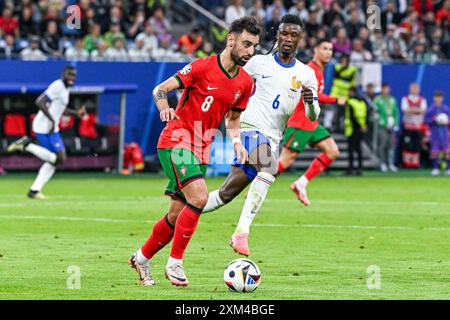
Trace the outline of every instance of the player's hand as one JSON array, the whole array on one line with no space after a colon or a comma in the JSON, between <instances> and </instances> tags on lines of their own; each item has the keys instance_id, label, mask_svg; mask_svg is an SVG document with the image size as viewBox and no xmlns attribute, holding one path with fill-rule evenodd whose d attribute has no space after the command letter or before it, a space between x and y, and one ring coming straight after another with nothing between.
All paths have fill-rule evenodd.
<instances>
[{"instance_id":1,"label":"player's hand","mask_svg":"<svg viewBox=\"0 0 450 320\"><path fill-rule=\"evenodd\" d=\"M308 88L304 87L303 86L301 94L305 103L310 104L312 104L314 99L312 90Z\"/></svg>"},{"instance_id":2,"label":"player's hand","mask_svg":"<svg viewBox=\"0 0 450 320\"><path fill-rule=\"evenodd\" d=\"M346 102L346 98L344 97L338 97L337 100L337 104L340 106L345 106Z\"/></svg>"},{"instance_id":3,"label":"player's hand","mask_svg":"<svg viewBox=\"0 0 450 320\"><path fill-rule=\"evenodd\" d=\"M175 110L169 107L170 108L166 108L160 111L160 118L162 122L168 122L174 119L179 119L179 117L175 114Z\"/></svg>"},{"instance_id":4,"label":"player's hand","mask_svg":"<svg viewBox=\"0 0 450 320\"><path fill-rule=\"evenodd\" d=\"M248 163L248 153L244 146L243 147L242 143L236 142L234 145L234 150L239 163L243 164Z\"/></svg>"},{"instance_id":5,"label":"player's hand","mask_svg":"<svg viewBox=\"0 0 450 320\"><path fill-rule=\"evenodd\" d=\"M83 106L78 110L77 109L77 114L78 118L81 118L86 115L87 111L86 113L86 108L87 107Z\"/></svg>"},{"instance_id":6,"label":"player's hand","mask_svg":"<svg viewBox=\"0 0 450 320\"><path fill-rule=\"evenodd\" d=\"M368 131L367 127L363 127L365 128L361 128L361 132L364 134L366 134Z\"/></svg>"}]
</instances>

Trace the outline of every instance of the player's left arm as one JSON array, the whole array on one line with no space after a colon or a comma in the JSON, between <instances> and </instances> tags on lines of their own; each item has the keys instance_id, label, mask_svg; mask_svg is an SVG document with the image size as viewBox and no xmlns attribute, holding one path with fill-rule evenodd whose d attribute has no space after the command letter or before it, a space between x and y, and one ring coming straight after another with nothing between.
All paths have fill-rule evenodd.
<instances>
[{"instance_id":1,"label":"player's left arm","mask_svg":"<svg viewBox=\"0 0 450 320\"><path fill-rule=\"evenodd\" d=\"M63 114L65 115L78 117L79 118L83 117L86 113L86 107L83 105L80 109L76 110L77 109L73 109L67 108L65 109Z\"/></svg>"},{"instance_id":2,"label":"player's left arm","mask_svg":"<svg viewBox=\"0 0 450 320\"><path fill-rule=\"evenodd\" d=\"M246 148L242 144L240 136L240 116L241 112L236 109L230 111L227 115L225 123L226 123L227 130L228 134L232 140L233 145L235 153L239 161L243 164L248 162L248 154Z\"/></svg>"},{"instance_id":3,"label":"player's left arm","mask_svg":"<svg viewBox=\"0 0 450 320\"><path fill-rule=\"evenodd\" d=\"M313 70L311 68L311 73L309 77L307 82L302 86L302 93L301 93L305 106L305 111L306 115L311 121L315 121L318 119L320 112L320 107L318 101L318 95L317 90L318 86L316 77Z\"/></svg>"}]
</instances>

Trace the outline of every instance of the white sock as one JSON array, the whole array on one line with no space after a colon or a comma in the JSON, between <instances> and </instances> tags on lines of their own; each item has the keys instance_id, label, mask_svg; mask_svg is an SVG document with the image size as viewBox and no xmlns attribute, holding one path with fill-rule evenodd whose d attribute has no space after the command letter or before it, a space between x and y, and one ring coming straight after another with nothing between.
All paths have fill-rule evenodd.
<instances>
[{"instance_id":1,"label":"white sock","mask_svg":"<svg viewBox=\"0 0 450 320\"><path fill-rule=\"evenodd\" d=\"M32 153L34 155L43 161L47 162L54 163L56 162L57 156L56 154L38 145L31 143L25 147L25 151Z\"/></svg>"},{"instance_id":2,"label":"white sock","mask_svg":"<svg viewBox=\"0 0 450 320\"><path fill-rule=\"evenodd\" d=\"M240 218L239 222L234 234L249 233L250 226L254 218L258 212L265 198L270 187L275 180L274 176L268 173L263 172L259 172L257 176L253 181L250 186L244 205Z\"/></svg>"},{"instance_id":3,"label":"white sock","mask_svg":"<svg viewBox=\"0 0 450 320\"><path fill-rule=\"evenodd\" d=\"M167 265L179 264L183 264L183 259L176 259L169 256L168 260Z\"/></svg>"},{"instance_id":4,"label":"white sock","mask_svg":"<svg viewBox=\"0 0 450 320\"><path fill-rule=\"evenodd\" d=\"M203 213L213 211L224 205L224 204L219 195L219 190L215 190L209 193L208 201L206 205L203 210Z\"/></svg>"},{"instance_id":5,"label":"white sock","mask_svg":"<svg viewBox=\"0 0 450 320\"><path fill-rule=\"evenodd\" d=\"M47 162L45 162L41 167L37 176L33 184L30 189L33 191L41 191L41 190L47 182L48 182L55 172L56 168L55 166Z\"/></svg>"},{"instance_id":6,"label":"white sock","mask_svg":"<svg viewBox=\"0 0 450 320\"><path fill-rule=\"evenodd\" d=\"M306 188L309 182L309 181L304 175L300 177L295 183L296 183L298 187L301 187Z\"/></svg>"},{"instance_id":7,"label":"white sock","mask_svg":"<svg viewBox=\"0 0 450 320\"><path fill-rule=\"evenodd\" d=\"M144 256L141 249L139 249L136 253L136 262L141 265L147 264L149 260L148 258Z\"/></svg>"}]
</instances>

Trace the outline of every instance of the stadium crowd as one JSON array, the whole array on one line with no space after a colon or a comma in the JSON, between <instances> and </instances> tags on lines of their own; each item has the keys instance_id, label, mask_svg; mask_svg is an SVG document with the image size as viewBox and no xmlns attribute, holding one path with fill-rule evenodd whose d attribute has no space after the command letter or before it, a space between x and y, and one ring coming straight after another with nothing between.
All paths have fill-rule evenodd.
<instances>
[{"instance_id":1,"label":"stadium crowd","mask_svg":"<svg viewBox=\"0 0 450 320\"><path fill-rule=\"evenodd\" d=\"M198 15L199 24L178 37L173 31L173 20L165 14L173 0L138 0L134 1L112 0L0 0L0 56L5 58L42 59L49 57L62 57L79 60L127 60L131 61L160 60L183 60L212 54L222 47L227 32L211 23L202 23L203 19ZM227 23L244 15L256 16L264 26L265 32L263 47L269 49L277 26L283 15L288 13L300 16L306 27L305 36L299 45L299 60L311 59L311 49L318 38L329 38L333 41L336 57L348 53L352 62L367 61L395 61L432 63L450 59L450 0L366 0L360 1L348 0L197 0L199 4ZM66 22L69 15L66 8L71 5L78 6L81 17L79 28L72 29ZM366 9L372 5L377 5L379 9L374 17L370 15L371 10Z\"/></svg>"}]
</instances>

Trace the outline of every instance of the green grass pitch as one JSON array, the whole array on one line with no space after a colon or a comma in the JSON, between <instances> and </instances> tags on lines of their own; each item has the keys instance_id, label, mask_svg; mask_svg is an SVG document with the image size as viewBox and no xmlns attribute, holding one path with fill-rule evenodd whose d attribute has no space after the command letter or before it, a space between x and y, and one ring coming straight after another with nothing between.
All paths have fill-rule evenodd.
<instances>
[{"instance_id":1,"label":"green grass pitch","mask_svg":"<svg viewBox=\"0 0 450 320\"><path fill-rule=\"evenodd\" d=\"M227 244L243 206L243 194L232 203L216 212L204 215L185 255L185 266L191 285L186 288L172 287L164 277L163 268L170 250L166 248L155 256L152 266L157 286L144 288L136 284L136 273L127 264L127 259L148 237L154 221L164 215L169 199L161 195L167 180L162 176L145 175L124 177L99 174L57 174L44 191L51 199L42 202L30 200L24 197L35 174L12 174L0 178L0 299L300 299L450 299L450 177L431 178L423 172L418 174L403 174L399 176L368 174L363 177L322 176L310 184L309 191L312 207L302 207L288 188L294 175L281 176L273 185L259 215L255 218L250 237L251 259L258 263L262 272L261 286L252 294L230 293L223 282L223 271L228 262L238 257ZM380 289L368 289L368 266L377 266L380 271ZM80 289L68 289L67 283L71 278L68 266L78 266L81 272ZM207 179L210 190L219 186L224 177Z\"/></svg>"}]
</instances>

